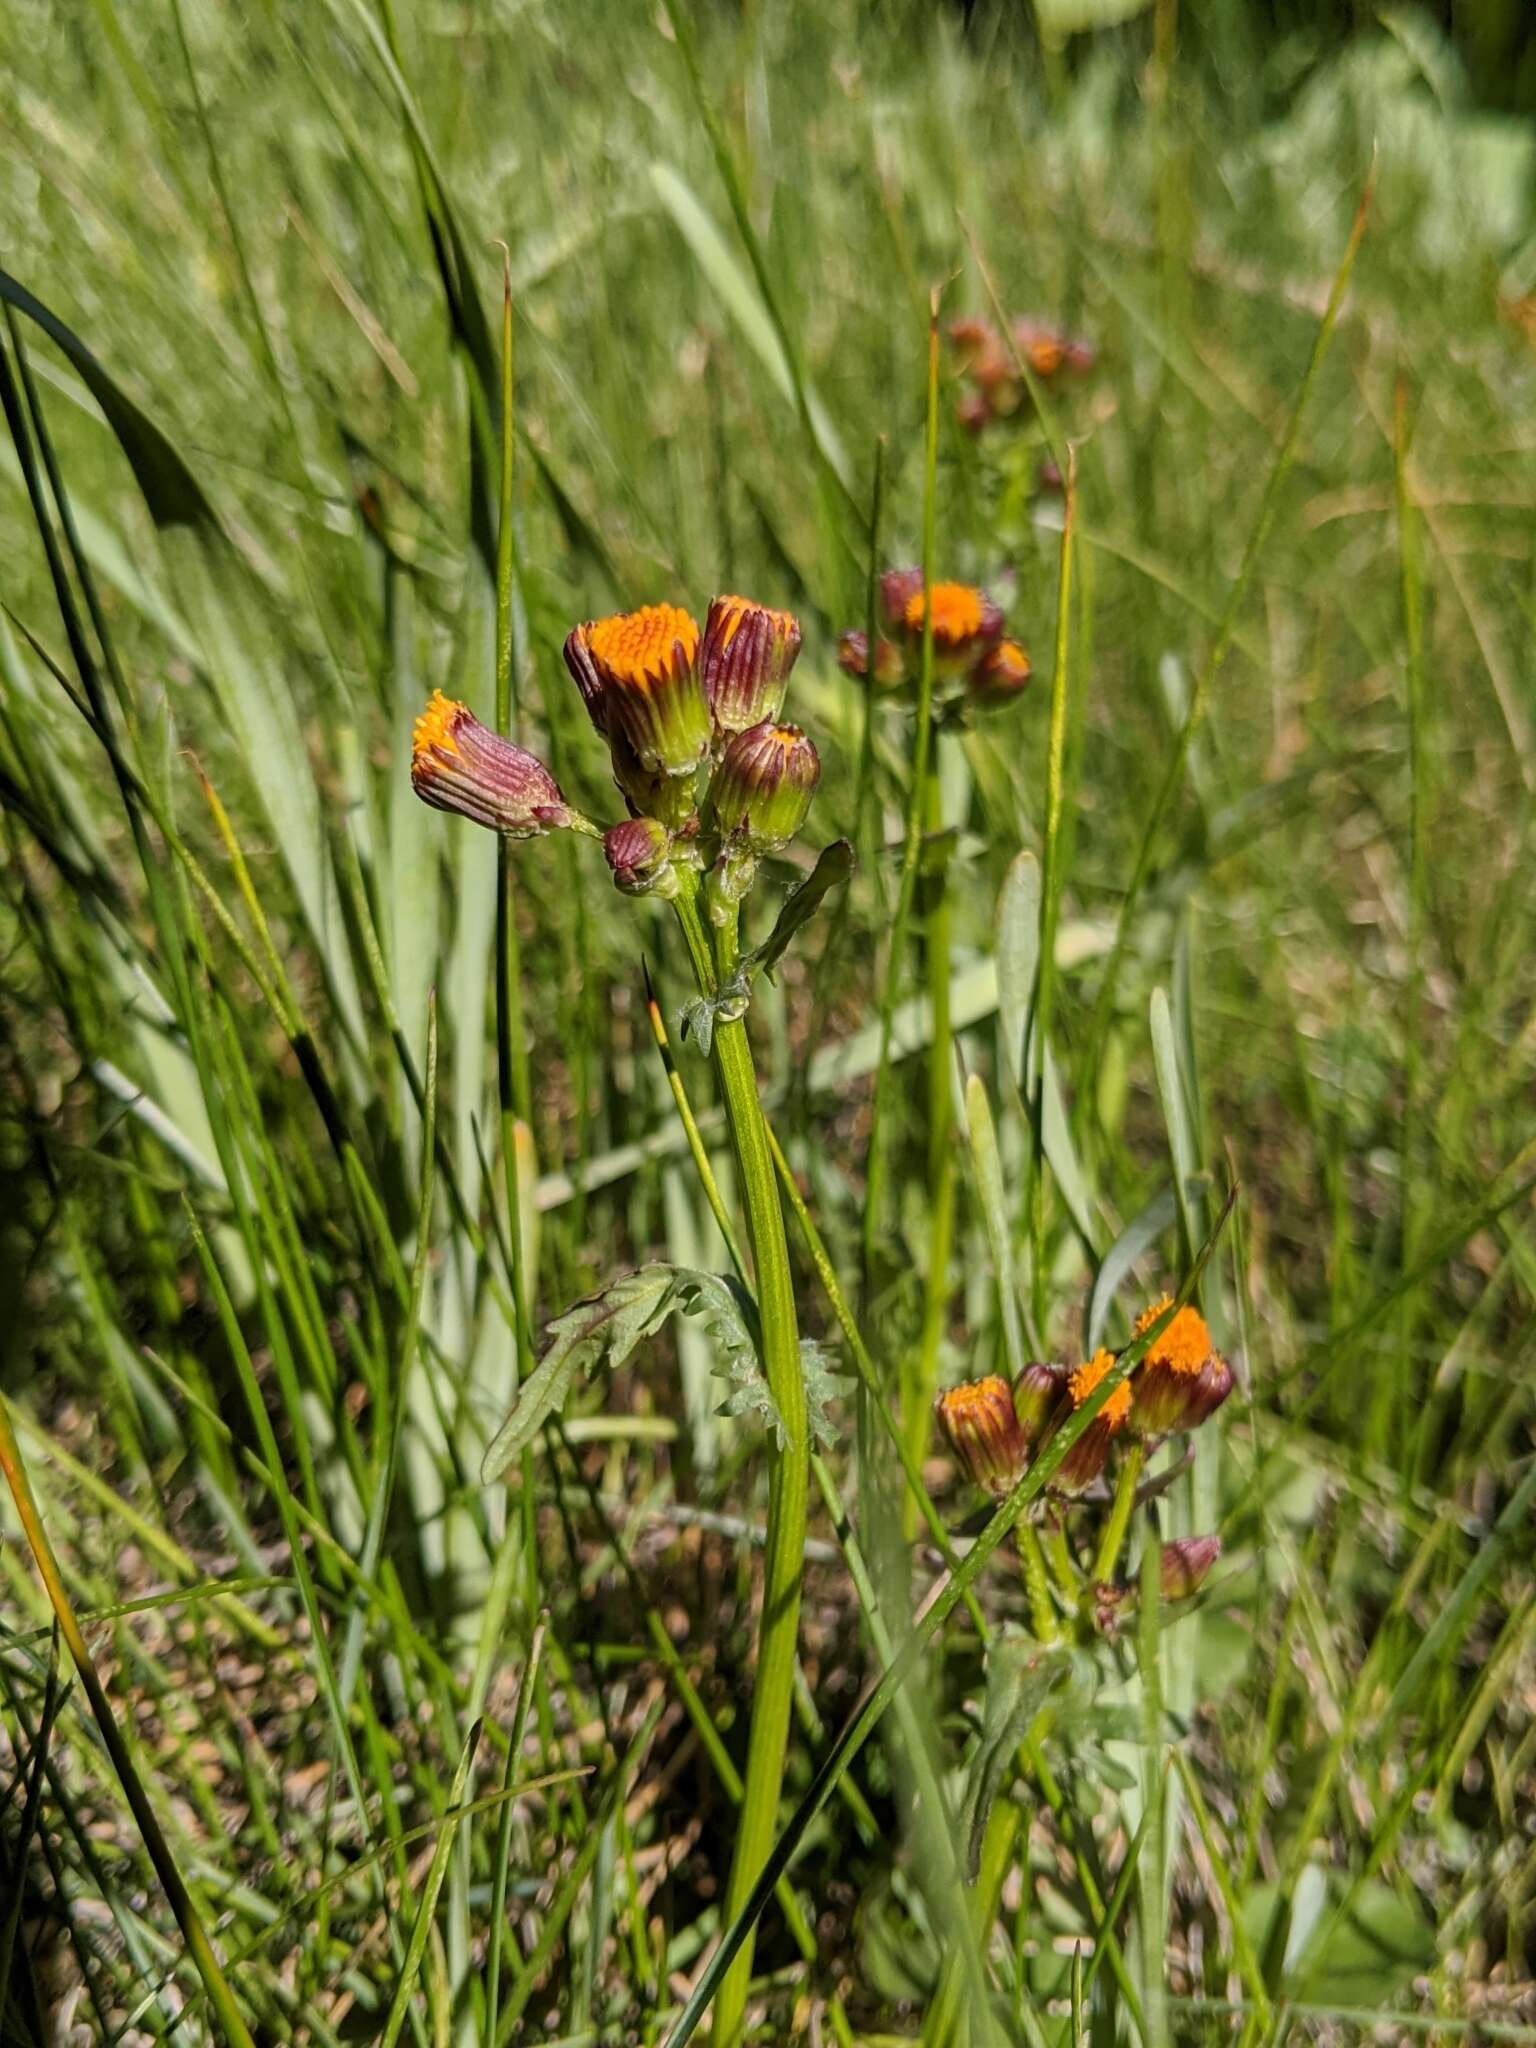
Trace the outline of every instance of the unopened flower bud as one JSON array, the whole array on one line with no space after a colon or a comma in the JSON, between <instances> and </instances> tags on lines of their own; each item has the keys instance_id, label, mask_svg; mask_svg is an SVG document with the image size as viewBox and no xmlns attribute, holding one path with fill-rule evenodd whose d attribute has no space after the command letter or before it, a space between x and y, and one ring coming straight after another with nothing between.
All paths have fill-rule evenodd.
<instances>
[{"instance_id":1,"label":"unopened flower bud","mask_svg":"<svg viewBox=\"0 0 1536 2048\"><path fill-rule=\"evenodd\" d=\"M783 702L786 685L801 645L800 626L792 614L763 607L737 596L722 596L712 600L699 653L699 669L715 735L730 736L777 717Z\"/></svg>"},{"instance_id":2,"label":"unopened flower bud","mask_svg":"<svg viewBox=\"0 0 1536 2048\"><path fill-rule=\"evenodd\" d=\"M987 395L981 391L963 393L956 401L955 412L957 422L968 434L979 435L995 418L994 408Z\"/></svg>"},{"instance_id":3,"label":"unopened flower bud","mask_svg":"<svg viewBox=\"0 0 1536 2048\"><path fill-rule=\"evenodd\" d=\"M1196 1309L1186 1306L1177 1312L1153 1342L1135 1377L1130 1429L1143 1440L1197 1428L1223 1403L1233 1387L1231 1366L1214 1350L1208 1325ZM1142 1335L1171 1304L1166 1295L1137 1318L1135 1333Z\"/></svg>"},{"instance_id":4,"label":"unopened flower bud","mask_svg":"<svg viewBox=\"0 0 1536 2048\"><path fill-rule=\"evenodd\" d=\"M449 699L439 689L414 724L411 769L412 786L419 797L434 808L459 814L509 837L530 837L578 822L550 772L535 756L483 725L464 704Z\"/></svg>"},{"instance_id":5,"label":"unopened flower bud","mask_svg":"<svg viewBox=\"0 0 1536 2048\"><path fill-rule=\"evenodd\" d=\"M916 595L920 596L923 586L923 574L919 567L884 571L879 580L879 594L881 610L887 625L894 631L904 628L909 601Z\"/></svg>"},{"instance_id":6,"label":"unopened flower bud","mask_svg":"<svg viewBox=\"0 0 1536 2048\"><path fill-rule=\"evenodd\" d=\"M637 895L653 893L666 897L674 896L679 885L671 862L672 836L664 824L652 817L637 817L622 821L605 832L602 846L616 886L624 893Z\"/></svg>"},{"instance_id":7,"label":"unopened flower bud","mask_svg":"<svg viewBox=\"0 0 1536 2048\"><path fill-rule=\"evenodd\" d=\"M938 1396L934 1411L947 1440L973 1482L998 1499L1009 1494L1028 1468L1030 1446L1015 1408L1013 1394L1005 1379L995 1373L973 1383L962 1384Z\"/></svg>"},{"instance_id":8,"label":"unopened flower bud","mask_svg":"<svg viewBox=\"0 0 1536 2048\"><path fill-rule=\"evenodd\" d=\"M710 719L697 666L699 631L689 614L672 605L653 605L576 627L565 642L564 657L596 729L614 743L622 736L645 773L683 778L692 776L710 749Z\"/></svg>"},{"instance_id":9,"label":"unopened flower bud","mask_svg":"<svg viewBox=\"0 0 1536 2048\"><path fill-rule=\"evenodd\" d=\"M1215 1534L1178 1540L1162 1546L1160 1556L1160 1588L1163 1599L1172 1601L1189 1598L1198 1591L1222 1552L1221 1540Z\"/></svg>"},{"instance_id":10,"label":"unopened flower bud","mask_svg":"<svg viewBox=\"0 0 1536 2048\"><path fill-rule=\"evenodd\" d=\"M790 843L803 823L821 772L815 747L799 727L764 722L732 738L720 758L709 790L709 804L722 842L755 855L778 851Z\"/></svg>"},{"instance_id":11,"label":"unopened flower bud","mask_svg":"<svg viewBox=\"0 0 1536 2048\"><path fill-rule=\"evenodd\" d=\"M1071 1497L1082 1493L1097 1480L1104 1468L1112 1443L1125 1424L1131 1408L1131 1387L1123 1383L1116 1387L1068 1452L1049 1482L1055 1491ZM1101 1348L1091 1360L1074 1370L1067 1378L1068 1407L1055 1424L1058 1430L1070 1416L1080 1410L1115 1364L1115 1354Z\"/></svg>"},{"instance_id":12,"label":"unopened flower bud","mask_svg":"<svg viewBox=\"0 0 1536 2048\"><path fill-rule=\"evenodd\" d=\"M882 636L877 639L873 681L878 689L891 689L900 685L907 674L900 647ZM838 664L846 673L863 680L868 671L868 638L865 632L851 631L841 636L838 649Z\"/></svg>"},{"instance_id":13,"label":"unopened flower bud","mask_svg":"<svg viewBox=\"0 0 1536 2048\"><path fill-rule=\"evenodd\" d=\"M1015 1384L1014 1393L1015 1405L1021 1427L1031 1447L1041 1439L1062 1405L1068 1378L1067 1368L1056 1364L1036 1361L1026 1365Z\"/></svg>"},{"instance_id":14,"label":"unopened flower bud","mask_svg":"<svg viewBox=\"0 0 1536 2048\"><path fill-rule=\"evenodd\" d=\"M1032 675L1032 665L1025 649L1015 640L1003 639L988 649L966 678L967 697L973 704L986 709L1000 708L1016 700L1026 688Z\"/></svg>"}]
</instances>

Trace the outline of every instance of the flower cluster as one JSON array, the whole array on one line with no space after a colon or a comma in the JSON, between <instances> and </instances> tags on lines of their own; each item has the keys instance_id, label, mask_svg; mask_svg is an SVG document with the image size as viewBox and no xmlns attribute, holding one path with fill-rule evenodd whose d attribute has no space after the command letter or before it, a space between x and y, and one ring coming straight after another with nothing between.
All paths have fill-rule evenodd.
<instances>
[{"instance_id":1,"label":"flower cluster","mask_svg":"<svg viewBox=\"0 0 1536 2048\"><path fill-rule=\"evenodd\" d=\"M1214 1347L1208 1325L1196 1309L1185 1306L1172 1315L1155 1337L1136 1372L1114 1388L1051 1474L1048 1489L1060 1512L1090 1493L1104 1475L1118 1444L1135 1444L1139 1448L1131 1481L1140 1467L1139 1451L1166 1436L1195 1430L1218 1409L1234 1385L1231 1368ZM997 1374L941 1393L936 1403L937 1420L969 1479L995 1499L1007 1497L1067 1423L1090 1399L1116 1364L1116 1354L1102 1348L1076 1368L1038 1362L1028 1365L1014 1384ZM1163 1584L1168 1598L1180 1598L1195 1590L1220 1550L1216 1538L1199 1538L1166 1548L1161 1559ZM1172 1305L1166 1295L1136 1319L1136 1335L1144 1334Z\"/></svg>"},{"instance_id":2,"label":"flower cluster","mask_svg":"<svg viewBox=\"0 0 1536 2048\"><path fill-rule=\"evenodd\" d=\"M1021 317L1012 322L1012 349L994 327L977 317L953 321L948 334L956 353L958 369L970 388L957 401L957 419L967 430L978 433L991 424L1017 415L1026 405L1029 391L1020 373L1019 358L1027 363L1032 374L1043 383L1065 374L1084 375L1093 367L1096 355L1091 345L1037 320Z\"/></svg>"},{"instance_id":3,"label":"flower cluster","mask_svg":"<svg viewBox=\"0 0 1536 2048\"><path fill-rule=\"evenodd\" d=\"M815 746L800 728L777 721L802 636L795 617L731 595L712 602L703 631L685 609L663 603L575 626L565 642L563 656L596 732L607 742L613 776L629 816L604 832L567 803L550 773L536 758L480 724L465 707L437 693L417 723L410 771L422 800L508 835L523 837L563 827L600 836L615 885L627 893L676 894L678 866L710 870L714 897L739 900L762 856L787 847L803 823L821 771Z\"/></svg>"},{"instance_id":4,"label":"flower cluster","mask_svg":"<svg viewBox=\"0 0 1536 2048\"><path fill-rule=\"evenodd\" d=\"M1032 672L1029 656L1020 642L1005 636L1004 614L984 590L955 582L937 582L926 593L921 569L888 570L880 579L880 610L885 632L877 637L872 680L884 692L910 691L918 677L925 626L931 613L935 707L941 717L961 716L967 708L992 709L1012 703L1026 688ZM870 673L868 633L850 631L839 642L839 664L847 673L862 679Z\"/></svg>"},{"instance_id":5,"label":"flower cluster","mask_svg":"<svg viewBox=\"0 0 1536 2048\"><path fill-rule=\"evenodd\" d=\"M1230 1367L1214 1347L1207 1323L1196 1309L1179 1309L1155 1338L1136 1373L1115 1388L1051 1476L1050 1491L1066 1500L1081 1497L1101 1477L1117 1440L1123 1436L1145 1443L1199 1427L1225 1400L1234 1382ZM1064 1424L1083 1407L1116 1363L1116 1354L1102 1348L1077 1368L1037 1362L1027 1366L1013 1387L998 1374L942 1393L936 1404L936 1417L973 1482L1000 1498L1010 1492ZM1136 1319L1136 1335L1142 1335L1172 1304L1166 1295Z\"/></svg>"}]
</instances>

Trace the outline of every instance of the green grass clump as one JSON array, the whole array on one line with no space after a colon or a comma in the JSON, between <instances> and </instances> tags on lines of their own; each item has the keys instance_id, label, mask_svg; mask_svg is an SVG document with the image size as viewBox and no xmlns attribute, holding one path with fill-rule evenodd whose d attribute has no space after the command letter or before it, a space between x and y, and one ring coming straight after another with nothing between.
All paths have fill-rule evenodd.
<instances>
[{"instance_id":1,"label":"green grass clump","mask_svg":"<svg viewBox=\"0 0 1536 2048\"><path fill-rule=\"evenodd\" d=\"M60 7L15 0L1 18L0 1288L0 2039L680 2043L753 1927L718 2033L850 2043L1536 2038L1531 1049L1536 1028L1535 148L1523 127L1477 108L1428 18L1395 9L1337 46L1265 37L1243 9L1186 29L1172 6L1054 44L1002 9L545 6ZM723 590L795 611L805 639L788 700L823 764L801 840L763 861L740 938L757 946L822 846L849 839L859 863L794 936L712 1067L696 1040L732 949L611 888L598 851L567 832L508 847L415 799L411 725L434 688L517 733L600 823L622 808L559 651L573 622ZM839 636L876 618L876 572L913 563L992 591L1036 672L1018 702L954 722L919 637L909 655L930 724L838 666ZM1158 1332L1132 1340L1139 1311L1182 1287L1238 1379L1217 1416L1064 1514L1041 1509L1049 1477ZM986 1511L927 1418L933 1388L1116 1351L1092 1399ZM810 1482L802 1585L776 1519L770 1585L800 1584L781 1794L750 1748L770 1487ZM1009 414L971 433L950 322L1025 313L1092 344L1083 374L1009 360ZM568 1378L486 1484L480 1467L565 1312ZM782 1380L799 1329L813 1445L780 1447L754 1346ZM1193 1598L1167 1597L1158 1546L1215 1533L1223 1556ZM772 1173L788 1239L788 1290L763 1293Z\"/></svg>"}]
</instances>

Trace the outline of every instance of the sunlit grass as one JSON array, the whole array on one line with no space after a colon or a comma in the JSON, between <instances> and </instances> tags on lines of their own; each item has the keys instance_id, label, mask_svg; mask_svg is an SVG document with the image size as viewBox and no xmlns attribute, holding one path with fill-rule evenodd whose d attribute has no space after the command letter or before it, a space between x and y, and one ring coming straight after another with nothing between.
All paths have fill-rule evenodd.
<instances>
[{"instance_id":1,"label":"sunlit grass","mask_svg":"<svg viewBox=\"0 0 1536 2048\"><path fill-rule=\"evenodd\" d=\"M1397 19L1329 55L1147 16L1045 60L1026 29L901 7L373 9L58 8L23 0L3 17L0 762L6 1472L29 1474L38 1521L0 1510L0 2031L39 2044L72 2019L96 2038L662 2042L714 1987L746 1765L768 1475L762 1404L716 1320L684 1317L570 1390L496 1485L480 1469L552 1317L648 1261L725 1275L774 1166L830 1444L817 1448L791 1722L746 2012L761 2041L1338 2040L1381 2023L1496 2038L1534 2022L1532 1546L1533 834L1532 143L1461 101L1448 53ZM506 848L411 794L410 728L434 688L536 749L572 803L607 824L621 809L559 650L576 620L733 589L796 612L805 638L789 701L824 770L801 841L764 861L741 936L756 945L821 847L846 836L862 862L754 987L748 1021L774 1165L743 1187L710 1064L678 1026L694 977L666 905L614 892L597 848L566 833ZM1152 1503L1091 1503L1003 1540L1043 1467L993 1517L900 1392L1125 1346L1141 1307L1193 1280L1238 1387ZM877 625L877 571L914 561L999 597L1036 673L1022 699L941 733L837 666L838 636ZM1086 375L1017 364L1018 409L973 434L948 323L1020 312L1092 343ZM1223 1557L1192 1601L1162 1598L1154 1543L1214 1533ZM501 239L510 253L513 462L502 472ZM1097 1554L1116 1561L1119 1597L1072 1606ZM932 292L940 291L932 442L925 377ZM1041 1662L1042 1618L1088 1649Z\"/></svg>"}]
</instances>

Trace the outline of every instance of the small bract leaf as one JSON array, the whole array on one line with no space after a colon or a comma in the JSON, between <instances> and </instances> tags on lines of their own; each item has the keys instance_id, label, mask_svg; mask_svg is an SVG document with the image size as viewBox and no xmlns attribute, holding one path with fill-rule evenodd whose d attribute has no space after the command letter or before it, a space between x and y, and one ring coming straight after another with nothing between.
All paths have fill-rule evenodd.
<instances>
[{"instance_id":1,"label":"small bract leaf","mask_svg":"<svg viewBox=\"0 0 1536 2048\"><path fill-rule=\"evenodd\" d=\"M767 940L750 955L746 965L749 972L763 971L771 978L777 963L801 928L811 920L829 891L849 880L855 864L852 846L846 839L839 839L823 849L811 873L788 897Z\"/></svg>"}]
</instances>

